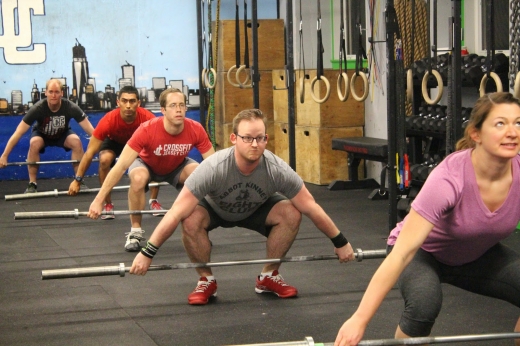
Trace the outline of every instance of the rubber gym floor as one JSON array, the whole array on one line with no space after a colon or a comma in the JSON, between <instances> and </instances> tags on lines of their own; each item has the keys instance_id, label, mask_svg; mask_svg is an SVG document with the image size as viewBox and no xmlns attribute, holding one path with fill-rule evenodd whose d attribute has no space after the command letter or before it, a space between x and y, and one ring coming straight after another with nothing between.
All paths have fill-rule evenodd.
<instances>
[{"instance_id":1,"label":"rubber gym floor","mask_svg":"<svg viewBox=\"0 0 520 346\"><path fill-rule=\"evenodd\" d=\"M295 341L303 341L306 336L312 336L315 342L333 342L342 323L354 312L371 277L383 259L373 259L345 264L332 260L283 263L281 270L285 280L299 289L298 298L281 299L271 294L255 294L255 278L261 270L262 264L215 267L213 271L218 283L218 297L205 306L189 306L186 297L194 288L198 278L193 268L150 272L145 277L127 276L105 276L52 280L41 280L41 270L82 267L130 265L136 253L124 252L125 232L129 231L129 217L124 215L110 221L92 220L85 217L43 220L14 220L14 212L59 211L87 211L95 194L91 193L72 197L66 196L8 201L1 199L0 295L0 345L221 345ZM369 250L385 248L385 239L388 233L388 200L369 200L370 190L331 191L325 186L307 185L312 194L345 234L354 247ZM517 309L509 304L495 299L479 296L445 285L443 308L431 335L438 336L512 332L519 314ZM265 258L265 239L254 232L243 229L219 229L209 233L213 244L212 261L235 261ZM367 329L364 339L392 338L404 303L395 287L387 297ZM332 243L304 216L298 236L287 256L333 255ZM180 229L161 248L153 264L171 264L189 262L180 240ZM71 179L39 180L39 191L67 190ZM2 196L23 193L27 181L0 181ZM158 198L165 208L170 207L178 193L170 186L162 186ZM126 192L119 190L112 193L116 210L128 210ZM161 218L143 215L143 228L149 236ZM520 234L514 234L504 242L518 249ZM85 179L90 188L100 187L96 177ZM512 345L512 339L477 344ZM118 185L129 185L125 176Z\"/></svg>"}]
</instances>

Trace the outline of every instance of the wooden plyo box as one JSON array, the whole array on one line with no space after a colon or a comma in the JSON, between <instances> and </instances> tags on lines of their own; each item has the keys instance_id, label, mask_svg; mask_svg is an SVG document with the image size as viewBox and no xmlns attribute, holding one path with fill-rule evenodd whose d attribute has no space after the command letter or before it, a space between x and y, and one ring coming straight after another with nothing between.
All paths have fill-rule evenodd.
<instances>
[{"instance_id":1,"label":"wooden plyo box","mask_svg":"<svg viewBox=\"0 0 520 346\"><path fill-rule=\"evenodd\" d=\"M222 123L215 120L215 138L217 144L215 150L217 151L222 149L227 148L233 145L230 140L230 136L233 132L233 123ZM274 121L268 121L267 126L268 142L266 148L274 153L275 153L275 140Z\"/></svg>"},{"instance_id":2,"label":"wooden plyo box","mask_svg":"<svg viewBox=\"0 0 520 346\"><path fill-rule=\"evenodd\" d=\"M329 81L331 90L328 100L321 104L315 102L311 95L311 83L316 75L316 70L306 70L306 75L309 78L304 78L304 103L300 103L300 76L304 76L302 70L295 71L296 79L295 87L296 107L296 124L303 126L334 127L345 127L364 126L364 102L358 102L350 95L346 102L340 102L337 92L337 79L340 71L335 70L324 70L324 75ZM321 98L325 96L325 85L323 81L317 81L315 84L315 95ZM362 81L359 76L356 81L356 94L361 96L363 85ZM346 72L349 76L349 83L354 71L350 70Z\"/></svg>"},{"instance_id":3,"label":"wooden plyo box","mask_svg":"<svg viewBox=\"0 0 520 346\"><path fill-rule=\"evenodd\" d=\"M302 126L296 125L295 130L296 152L296 171L302 178L306 182L321 185L326 185L335 180L349 180L348 173L348 162L346 153L332 149L332 138L341 137L363 137L363 127L328 128L320 127ZM359 176L362 177L362 169Z\"/></svg>"},{"instance_id":4,"label":"wooden plyo box","mask_svg":"<svg viewBox=\"0 0 520 346\"><path fill-rule=\"evenodd\" d=\"M261 19L257 21L258 27L258 70L264 70L283 69L285 64L285 40L284 21L281 19ZM218 53L213 55L218 57L217 64L217 72L227 72L231 67L236 66L236 47L235 20L219 20L218 47ZM245 38L244 33L244 23L241 19L239 22L240 42L240 61L243 66L244 64ZM252 38L251 21L248 21L247 26L250 65L251 65L253 56L252 51ZM214 22L212 32L215 33ZM215 42L212 46L215 47Z\"/></svg>"},{"instance_id":5,"label":"wooden plyo box","mask_svg":"<svg viewBox=\"0 0 520 346\"><path fill-rule=\"evenodd\" d=\"M281 158L288 164L290 164L289 159L289 137L288 124L286 123L274 122L274 133L276 139L274 145L274 153Z\"/></svg>"},{"instance_id":6,"label":"wooden plyo box","mask_svg":"<svg viewBox=\"0 0 520 346\"><path fill-rule=\"evenodd\" d=\"M215 120L224 123L231 123L234 118L241 110L253 108L254 104L253 93L253 88L242 89L234 86L229 83L227 79L227 73L221 72L217 74L217 81L215 91ZM273 120L273 100L272 71L259 71L260 75L259 90L259 108L266 116L268 120Z\"/></svg>"},{"instance_id":7,"label":"wooden plyo box","mask_svg":"<svg viewBox=\"0 0 520 346\"><path fill-rule=\"evenodd\" d=\"M273 118L275 122L288 123L288 91L286 88L286 80L285 69L279 70L272 70L273 96Z\"/></svg>"}]
</instances>

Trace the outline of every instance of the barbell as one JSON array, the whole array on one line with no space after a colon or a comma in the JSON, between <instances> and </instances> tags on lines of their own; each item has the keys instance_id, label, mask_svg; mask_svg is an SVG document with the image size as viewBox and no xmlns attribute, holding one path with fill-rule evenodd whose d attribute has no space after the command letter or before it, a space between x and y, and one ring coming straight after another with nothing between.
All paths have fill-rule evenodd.
<instances>
[{"instance_id":1,"label":"barbell","mask_svg":"<svg viewBox=\"0 0 520 346\"><path fill-rule=\"evenodd\" d=\"M147 271L151 271L198 268L256 264L311 261L339 259L336 255L311 255L309 256L298 256L269 259L263 259L245 260L221 262L193 263L179 263L171 265L151 265ZM58 269L42 270L42 280L70 278L101 276L118 275L124 277L126 272L130 272L130 267L125 267L125 263L121 263L117 266L84 267L80 268ZM358 262L367 259L374 259L386 257L386 249L372 250L368 250L356 249L354 254Z\"/></svg>"},{"instance_id":2,"label":"barbell","mask_svg":"<svg viewBox=\"0 0 520 346\"><path fill-rule=\"evenodd\" d=\"M7 163L7 166L11 166L32 165L36 165L53 164L57 164L76 163L80 163L80 160L58 160L54 161L47 161L27 162L28 161L20 162L13 162ZM91 161L93 162L98 162L99 160L100 159L96 158Z\"/></svg>"},{"instance_id":3,"label":"barbell","mask_svg":"<svg viewBox=\"0 0 520 346\"><path fill-rule=\"evenodd\" d=\"M72 211L59 211L37 212L14 212L14 220L22 220L43 219L66 218L73 218L77 219L81 216L87 216L88 212L79 212L77 208ZM168 210L119 210L114 211L102 211L99 215L133 215L156 214L164 214L168 212Z\"/></svg>"},{"instance_id":4,"label":"barbell","mask_svg":"<svg viewBox=\"0 0 520 346\"><path fill-rule=\"evenodd\" d=\"M520 333L516 332L512 333L502 333L480 334L457 335L451 336L429 337L417 337L397 339L385 339L363 340L356 345L363 346L378 346L401 345L417 345L441 343L468 342L477 341L484 341L506 339L516 339L520 338ZM315 343L312 337L307 337L302 341L267 343L245 344L234 346L333 346L334 342L324 343Z\"/></svg>"},{"instance_id":5,"label":"barbell","mask_svg":"<svg viewBox=\"0 0 520 346\"><path fill-rule=\"evenodd\" d=\"M7 201L11 200L26 199L38 198L47 197L56 197L64 195L68 195L68 190L64 191L59 191L56 189L52 191L48 191L31 193L16 194L10 195L5 195L5 200ZM79 191L80 194L98 192L101 188L93 188L89 189L84 189ZM149 183L148 186L151 187L171 185L166 182L161 182L159 183ZM122 186L114 186L111 190L126 190L130 188L130 185L126 185Z\"/></svg>"}]
</instances>

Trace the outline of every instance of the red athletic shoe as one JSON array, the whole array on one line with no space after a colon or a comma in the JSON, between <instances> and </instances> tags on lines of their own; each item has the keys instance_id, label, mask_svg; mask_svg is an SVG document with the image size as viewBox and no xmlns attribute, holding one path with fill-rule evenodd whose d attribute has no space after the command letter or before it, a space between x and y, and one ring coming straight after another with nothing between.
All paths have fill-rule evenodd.
<instances>
[{"instance_id":1,"label":"red athletic shoe","mask_svg":"<svg viewBox=\"0 0 520 346\"><path fill-rule=\"evenodd\" d=\"M255 293L273 292L281 298L287 298L295 296L298 294L298 290L294 287L289 285L284 281L282 277L278 272L278 270L273 271L272 276L267 276L262 280L260 280L260 275L257 279L256 282Z\"/></svg>"},{"instance_id":2,"label":"red athletic shoe","mask_svg":"<svg viewBox=\"0 0 520 346\"><path fill-rule=\"evenodd\" d=\"M157 210L159 211L164 210L161 205L157 200L154 200L149 204L150 210ZM164 213L153 213L152 215L156 217L160 217L164 216Z\"/></svg>"},{"instance_id":3,"label":"red athletic shoe","mask_svg":"<svg viewBox=\"0 0 520 346\"><path fill-rule=\"evenodd\" d=\"M189 304L194 305L203 305L207 304L210 298L217 296L217 284L216 280L208 281L206 277L200 277L197 286L193 292L188 295L188 300Z\"/></svg>"},{"instance_id":4,"label":"red athletic shoe","mask_svg":"<svg viewBox=\"0 0 520 346\"><path fill-rule=\"evenodd\" d=\"M103 207L103 212L112 212L114 208L113 204L111 203L106 203ZM113 219L116 217L113 215L101 215L101 219L104 220L108 220Z\"/></svg>"}]
</instances>

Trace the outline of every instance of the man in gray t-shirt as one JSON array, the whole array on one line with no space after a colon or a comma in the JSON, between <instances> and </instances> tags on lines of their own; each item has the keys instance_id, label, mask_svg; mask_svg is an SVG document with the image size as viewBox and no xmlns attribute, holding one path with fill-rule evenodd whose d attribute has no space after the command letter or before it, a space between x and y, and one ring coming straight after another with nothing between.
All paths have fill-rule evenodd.
<instances>
[{"instance_id":1,"label":"man in gray t-shirt","mask_svg":"<svg viewBox=\"0 0 520 346\"><path fill-rule=\"evenodd\" d=\"M195 263L206 263L210 261L211 243L207 233L217 227L241 227L254 230L267 238L266 246L268 259L282 258L287 254L298 232L302 213L311 219L318 229L331 239L340 262L347 262L355 259L352 247L330 218L316 202L305 186L301 178L281 159L265 149L268 137L266 133L266 120L261 111L256 109L241 111L233 120L233 132L230 136L233 147L219 151L203 161L187 179L182 190L171 208L153 232L148 243L135 258L130 273L139 275L143 275L147 272L153 257L164 242L172 235L178 224L182 222L183 229L182 240L190 260ZM295 297L298 292L296 288L285 283L278 271L281 263L273 263L265 265L257 279L255 289L256 293L271 292L282 298ZM210 267L196 268L200 278L196 288L188 297L189 304L201 305L207 303L211 297L216 296L217 284Z\"/></svg>"}]
</instances>

